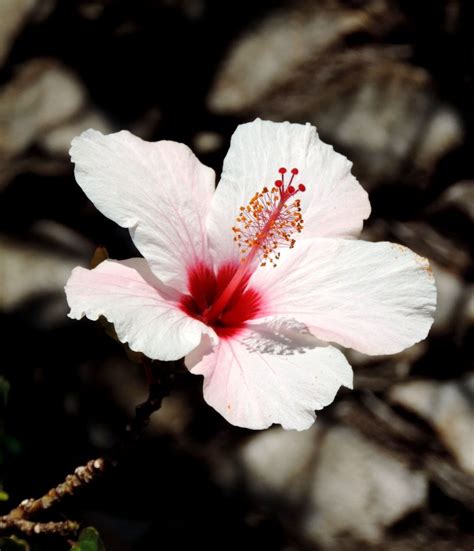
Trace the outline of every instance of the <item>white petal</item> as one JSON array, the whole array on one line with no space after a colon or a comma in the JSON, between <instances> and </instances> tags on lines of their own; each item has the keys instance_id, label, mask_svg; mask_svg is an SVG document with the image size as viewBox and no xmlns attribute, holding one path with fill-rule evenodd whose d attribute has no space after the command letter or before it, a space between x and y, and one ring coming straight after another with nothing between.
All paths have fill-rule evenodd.
<instances>
[{"instance_id":1,"label":"white petal","mask_svg":"<svg viewBox=\"0 0 474 551\"><path fill-rule=\"evenodd\" d=\"M105 136L95 130L89 130L73 140L70 152L73 161L76 165L75 174L77 181L89 198L102 213L123 227L129 228L136 246L147 260L156 276L180 290L184 290L186 286L186 267L196 262L207 260L207 239L204 224L214 188L214 174L212 170L202 165L187 146L175 142L163 141L152 143L144 141L125 131Z\"/></svg>"},{"instance_id":2,"label":"white petal","mask_svg":"<svg viewBox=\"0 0 474 551\"><path fill-rule=\"evenodd\" d=\"M343 156L335 152L333 148L320 140L315 128L310 125L271 122L257 119L253 122L239 126L232 137L231 145L224 162L222 178L215 193L208 221L210 245L217 258L236 258L238 254L233 241L232 229L240 206L245 206L253 195L265 186L271 187L279 177L279 167L296 168L300 171L294 183L304 183L306 191L297 195L302 201L304 229L299 238L326 237L355 237L359 235L364 221L370 215L370 205L367 194L350 172L352 164Z\"/></svg>"},{"instance_id":3,"label":"white petal","mask_svg":"<svg viewBox=\"0 0 474 551\"><path fill-rule=\"evenodd\" d=\"M432 324L436 302L436 289L428 261L400 245L384 242L378 243L350 240L321 238L312 240L297 241L295 249L283 251L276 269L259 268L250 279L250 285L265 290L265 298L268 303L268 310L275 316L291 316L308 325L313 334L325 341L331 341L370 354L390 354L395 353L425 338Z\"/></svg>"},{"instance_id":4,"label":"white petal","mask_svg":"<svg viewBox=\"0 0 474 551\"><path fill-rule=\"evenodd\" d=\"M231 423L237 426L254 429L263 429L274 423L281 424L284 428L302 430L307 428L314 422L315 416L314 410L319 410L331 403L341 385L352 388L352 371L343 354L332 346L322 345L306 331L302 332L302 326L290 320L279 320L270 325L263 324L244 331L236 338L222 339L214 350L203 356L200 362L195 364L195 359L186 358L186 362L192 373L204 375L204 399Z\"/></svg>"},{"instance_id":5,"label":"white petal","mask_svg":"<svg viewBox=\"0 0 474 551\"><path fill-rule=\"evenodd\" d=\"M174 360L181 358L198 346L204 333L208 333L215 343L217 338L213 331L197 320L190 318L178 308L179 293L161 284L151 272L145 260L137 258L124 261L104 261L93 270L89 270L79 267L74 269L66 287L67 300L71 309L69 316L74 319L79 319L85 316L92 320L97 320L99 316L103 316L114 325L117 335L121 342L127 342L132 350L143 353L151 359Z\"/></svg>"}]
</instances>

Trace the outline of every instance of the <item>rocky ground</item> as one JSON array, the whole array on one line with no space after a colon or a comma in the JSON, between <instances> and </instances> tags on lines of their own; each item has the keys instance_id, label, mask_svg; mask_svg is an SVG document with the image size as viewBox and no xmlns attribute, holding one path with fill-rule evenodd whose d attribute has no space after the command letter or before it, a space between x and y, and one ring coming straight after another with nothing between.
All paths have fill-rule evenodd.
<instances>
[{"instance_id":1,"label":"rocky ground","mask_svg":"<svg viewBox=\"0 0 474 551\"><path fill-rule=\"evenodd\" d=\"M25 497L40 495L76 466L111 446L146 391L145 375L101 329L90 322L69 321L62 287L75 264L87 265L97 244L105 245L113 258L125 258L133 254L127 233L100 215L76 187L67 153L71 138L90 126L106 132L126 128L146 139L173 139L190 144L204 162L219 171L234 125L256 117L316 124L323 139L354 161L354 172L370 194L374 212L362 235L367 240L391 240L408 246L432 261L439 297L437 316L429 339L394 357L370 357L348 352L355 371L355 392L341 392L334 405L321 413L313 429L299 433L274 428L258 433L232 428L202 402L201 379L188 375L154 418L147 438L118 470L66 505L65 513L99 529L110 551L179 549L197 545L212 549L234 549L256 545L271 550L470 550L474 548L474 377L472 362L474 306L471 238L474 218L474 8L470 0L433 0L428 3L399 0L297 0L293 1L143 0L128 3L114 0L0 0L0 314L4 328L2 374L11 385L0 442L3 488L9 495L4 511ZM68 549L66 541L37 538L32 549Z\"/></svg>"}]
</instances>

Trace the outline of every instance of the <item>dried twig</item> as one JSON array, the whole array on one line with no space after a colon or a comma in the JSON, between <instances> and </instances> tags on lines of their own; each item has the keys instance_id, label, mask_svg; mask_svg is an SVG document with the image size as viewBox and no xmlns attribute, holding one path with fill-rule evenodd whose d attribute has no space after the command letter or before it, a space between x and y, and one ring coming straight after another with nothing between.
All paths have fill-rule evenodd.
<instances>
[{"instance_id":1,"label":"dried twig","mask_svg":"<svg viewBox=\"0 0 474 551\"><path fill-rule=\"evenodd\" d=\"M79 525L77 522L68 520L60 522L36 522L24 519L11 518L10 515L5 515L0 522L0 531L14 531L21 532L26 535L51 534L66 536L79 530Z\"/></svg>"},{"instance_id":2,"label":"dried twig","mask_svg":"<svg viewBox=\"0 0 474 551\"><path fill-rule=\"evenodd\" d=\"M124 454L130 450L148 425L152 414L160 408L164 397L168 395L170 390L170 383L174 376L173 368L150 364L146 367L149 381L149 394L146 401L136 407L134 418L128 426L122 439L105 456L90 460L83 466L77 467L73 474L68 474L64 481L41 497L37 499L27 499L23 501L6 515L0 517L0 532L11 531L18 531L28 535L47 533L52 534L65 535L76 532L79 528L78 523L73 521L53 522L35 522L28 520L31 516L44 512L60 502L67 495L72 496L80 489L94 482L108 467L117 465Z\"/></svg>"},{"instance_id":3,"label":"dried twig","mask_svg":"<svg viewBox=\"0 0 474 551\"><path fill-rule=\"evenodd\" d=\"M106 461L102 458L90 460L85 466L80 466L76 468L74 474L67 475L66 479L56 487L49 490L47 494L37 499L27 499L22 502L6 516L11 518L21 519L46 510L50 508L57 503L67 495L73 495L77 489L93 481L98 473L102 472L105 469ZM7 518L3 516L2 520Z\"/></svg>"}]
</instances>

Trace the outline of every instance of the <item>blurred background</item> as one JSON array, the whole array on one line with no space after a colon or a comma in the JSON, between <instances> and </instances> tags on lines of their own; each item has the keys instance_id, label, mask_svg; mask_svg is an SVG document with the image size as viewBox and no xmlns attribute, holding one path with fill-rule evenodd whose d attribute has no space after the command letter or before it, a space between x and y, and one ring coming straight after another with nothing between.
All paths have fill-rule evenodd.
<instances>
[{"instance_id":1,"label":"blurred background","mask_svg":"<svg viewBox=\"0 0 474 551\"><path fill-rule=\"evenodd\" d=\"M470 242L474 216L474 6L471 0L294 0L248 2L241 0L0 0L0 313L2 327L0 458L2 511L7 512L23 498L40 496L77 466L104 452L119 438L136 405L147 396L147 383L141 367L130 362L121 347L92 322L68 320L63 287L74 265L87 265L97 245L105 245L113 259L135 255L127 232L99 214L75 183L68 153L71 138L90 126L107 133L125 128L147 140L170 139L186 143L219 174L235 125L258 117L316 124L322 138L354 162L353 172L369 192L374 210L362 238L398 242L431 259L440 296L436 320L429 338L396 356L370 357L348 352L355 371L355 392L341 391L333 405L320 413L313 429L299 433L275 428L257 433L232 427L203 402L201 377L183 376L176 391L164 403L136 450L113 472L57 512L98 528L109 551L187 549L191 546L220 551L256 546L266 550L472 550L474 544L474 378L472 362L474 307ZM39 537L30 540L33 550L68 550L66 540Z\"/></svg>"}]
</instances>

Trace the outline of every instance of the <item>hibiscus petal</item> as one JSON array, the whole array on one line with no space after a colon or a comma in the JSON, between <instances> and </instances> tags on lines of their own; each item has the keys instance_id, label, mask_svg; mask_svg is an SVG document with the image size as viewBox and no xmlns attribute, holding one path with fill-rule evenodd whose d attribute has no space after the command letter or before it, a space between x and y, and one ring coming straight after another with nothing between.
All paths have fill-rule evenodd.
<instances>
[{"instance_id":1,"label":"hibiscus petal","mask_svg":"<svg viewBox=\"0 0 474 551\"><path fill-rule=\"evenodd\" d=\"M358 237L364 221L370 215L370 205L367 194L350 172L352 164L343 156L335 152L333 147L321 141L314 127L308 124L275 123L258 119L253 122L239 126L233 135L230 148L224 162L222 178L215 193L208 219L209 241L216 258L235 259L238 255L231 229L235 222L239 207L246 205L254 194L265 186L271 187L280 176L278 172L279 167L296 168L300 171L294 183L304 183L306 191L297 195L302 201L304 229L299 238L326 237Z\"/></svg>"},{"instance_id":2,"label":"hibiscus petal","mask_svg":"<svg viewBox=\"0 0 474 551\"><path fill-rule=\"evenodd\" d=\"M91 271L80 267L74 269L65 289L71 311L69 317L79 319L85 316L92 320L97 320L99 316L103 316L113 323L120 342L127 342L132 350L143 353L151 359L167 360L176 360L186 355L199 345L203 333L208 333L215 344L217 338L213 331L200 322L184 314L177 306L178 294L174 289L168 288L161 284L152 273L144 259L137 258L124 261L104 261Z\"/></svg>"},{"instance_id":3,"label":"hibiscus petal","mask_svg":"<svg viewBox=\"0 0 474 551\"><path fill-rule=\"evenodd\" d=\"M273 316L291 316L308 325L312 333L322 340L335 342L368 354L390 354L398 352L425 338L432 324L436 302L436 289L428 261L400 245L386 242L374 243L359 241L322 238L297 242L294 249L282 251L281 258L276 269L258 269L250 280L250 285L258 289L265 289L265 300Z\"/></svg>"},{"instance_id":4,"label":"hibiscus petal","mask_svg":"<svg viewBox=\"0 0 474 551\"><path fill-rule=\"evenodd\" d=\"M284 428L302 430L307 428L314 422L315 416L314 410L319 410L331 403L341 385L352 388L352 370L342 353L332 346L322 345L311 335L292 320L279 320L270 324L263 324L244 331L237 337L221 340L216 348L206 355L191 355L186 358L186 364L192 373L204 375L204 399L228 421L234 425L254 429L264 429L274 423L281 424Z\"/></svg>"},{"instance_id":5,"label":"hibiscus petal","mask_svg":"<svg viewBox=\"0 0 474 551\"><path fill-rule=\"evenodd\" d=\"M147 260L156 276L183 292L186 287L186 268L198 261L204 262L208 258L206 233L204 222L214 189L214 172L200 163L189 148L182 144L168 141L146 142L125 131L104 136L98 131L88 130L72 141L71 158L76 165L75 174L77 181L89 198L102 213L123 227L129 228L136 246Z\"/></svg>"}]
</instances>

